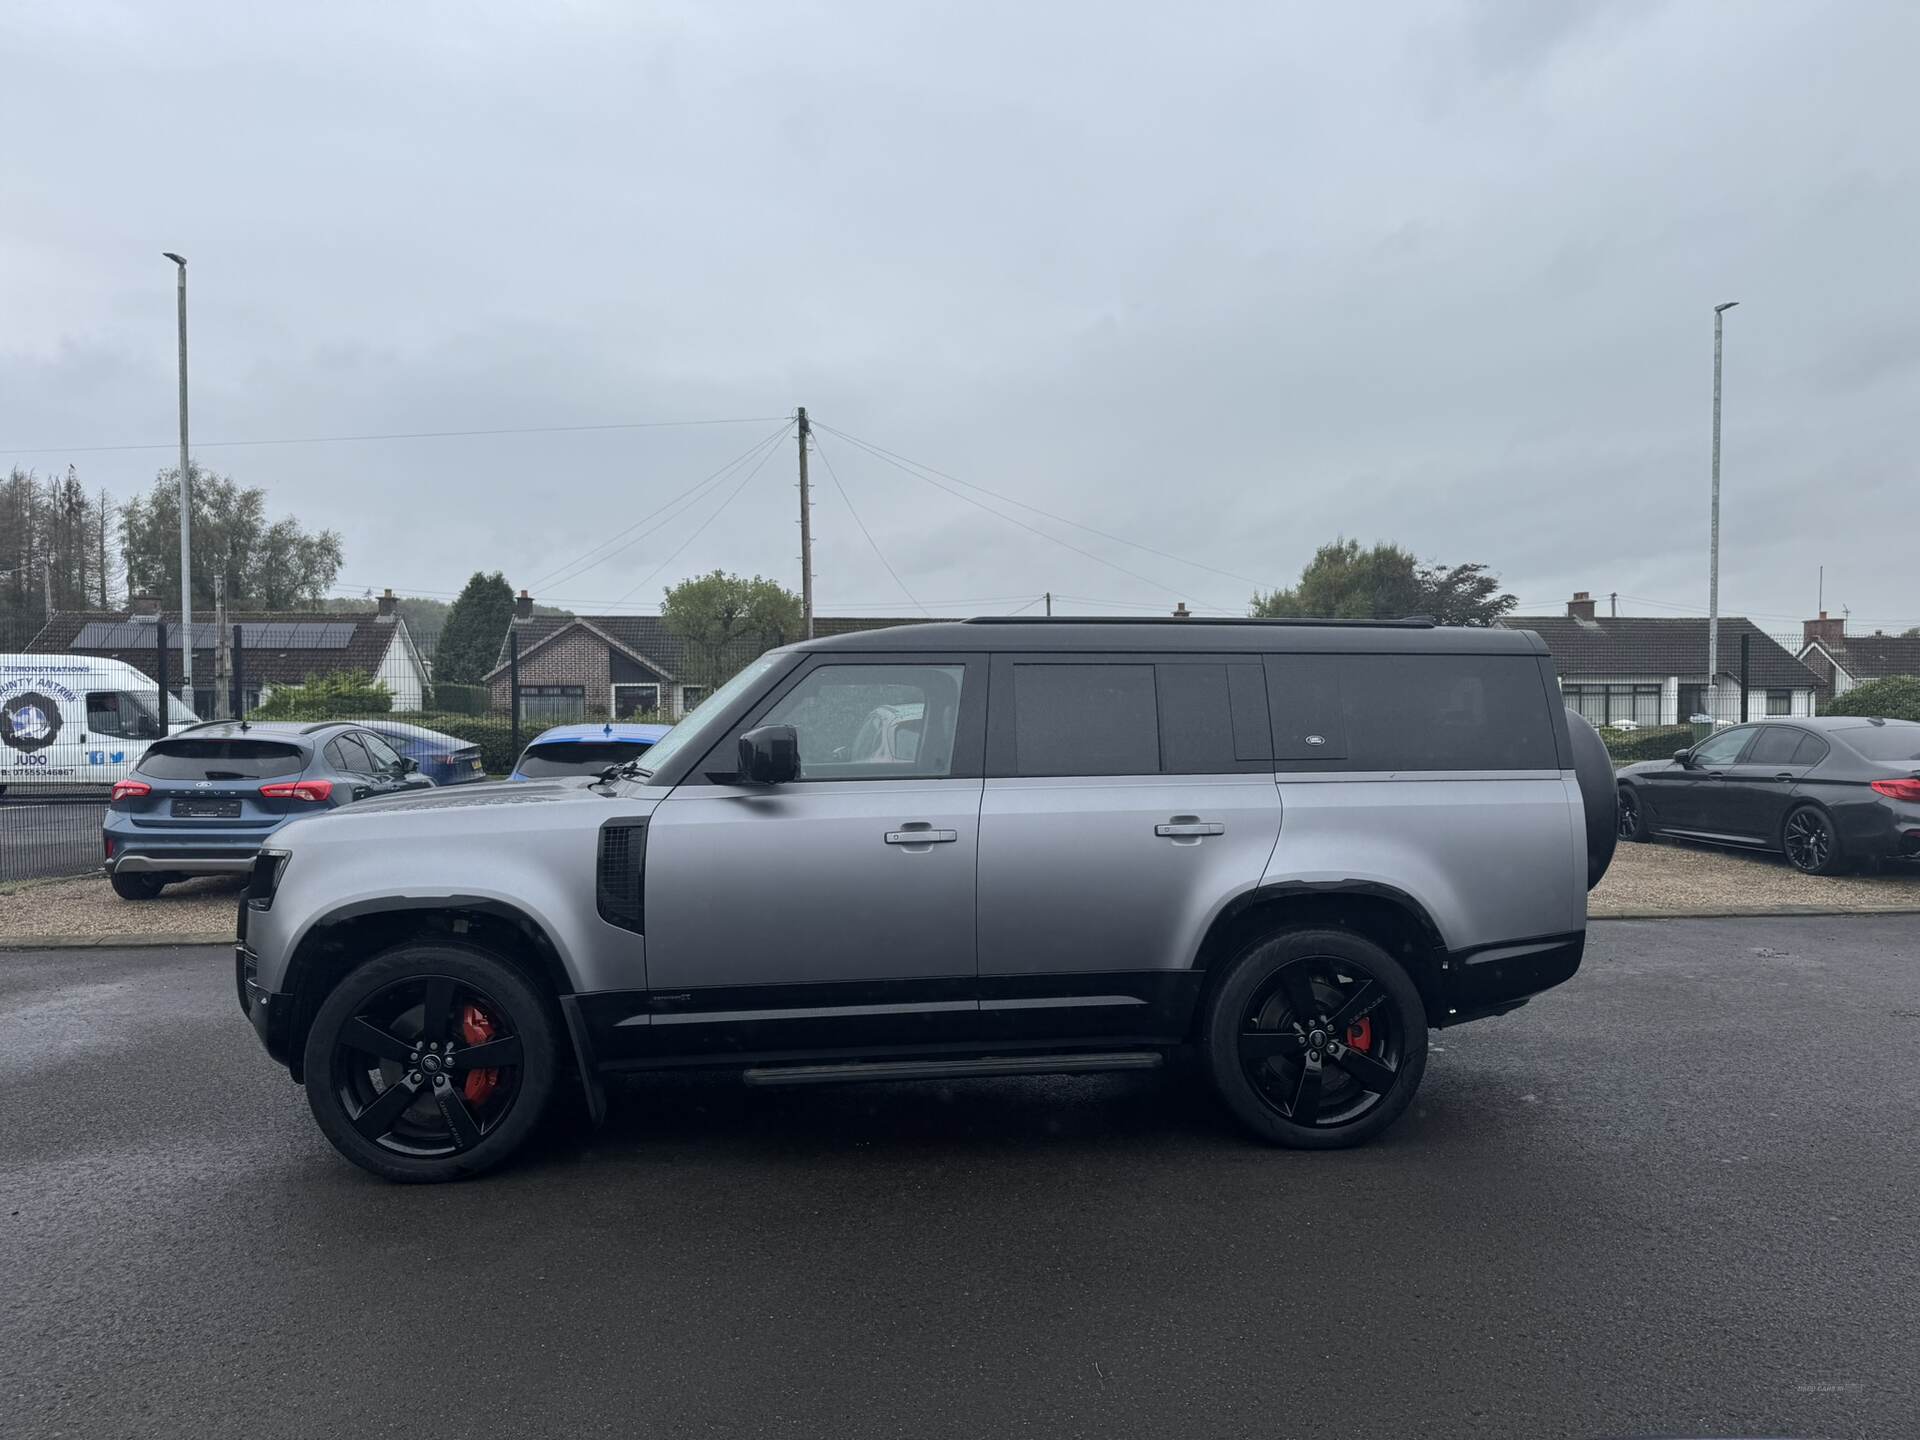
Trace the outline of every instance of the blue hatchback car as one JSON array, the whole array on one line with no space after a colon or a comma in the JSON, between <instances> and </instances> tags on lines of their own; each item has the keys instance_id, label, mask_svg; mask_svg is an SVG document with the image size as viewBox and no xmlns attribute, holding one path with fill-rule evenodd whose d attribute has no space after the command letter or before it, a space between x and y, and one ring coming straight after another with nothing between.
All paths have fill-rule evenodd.
<instances>
[{"instance_id":1,"label":"blue hatchback car","mask_svg":"<svg viewBox=\"0 0 1920 1440\"><path fill-rule=\"evenodd\" d=\"M669 725L614 721L560 725L544 731L525 747L509 779L515 781L539 778L597 775L610 765L622 763L642 754L671 730Z\"/></svg>"},{"instance_id":2,"label":"blue hatchback car","mask_svg":"<svg viewBox=\"0 0 1920 1440\"><path fill-rule=\"evenodd\" d=\"M380 737L355 722L239 722L196 724L150 744L130 777L114 784L103 829L104 868L117 895L132 900L154 898L167 883L194 875L247 872L263 840L291 820L372 796L431 786L431 781Z\"/></svg>"},{"instance_id":3,"label":"blue hatchback car","mask_svg":"<svg viewBox=\"0 0 1920 1440\"><path fill-rule=\"evenodd\" d=\"M472 741L409 723L376 718L361 722L361 727L383 738L404 758L415 760L422 773L438 787L486 780L481 748Z\"/></svg>"}]
</instances>

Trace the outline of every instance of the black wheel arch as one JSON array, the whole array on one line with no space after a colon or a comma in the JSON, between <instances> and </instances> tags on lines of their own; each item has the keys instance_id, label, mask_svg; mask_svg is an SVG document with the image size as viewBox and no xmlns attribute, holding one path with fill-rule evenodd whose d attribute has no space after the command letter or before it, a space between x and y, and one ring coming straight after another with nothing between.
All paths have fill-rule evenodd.
<instances>
[{"instance_id":1,"label":"black wheel arch","mask_svg":"<svg viewBox=\"0 0 1920 1440\"><path fill-rule=\"evenodd\" d=\"M399 897L370 904L358 903L330 912L312 925L298 943L282 982L293 1010L288 1032L288 1065L295 1081L303 1081L302 1063L308 1032L323 1000L347 973L369 958L405 943L457 942L487 951L520 970L538 992L555 1001L556 1015L564 1018L565 1000L573 994L574 986L550 934L527 913L501 900L438 897L410 899Z\"/></svg>"}]
</instances>

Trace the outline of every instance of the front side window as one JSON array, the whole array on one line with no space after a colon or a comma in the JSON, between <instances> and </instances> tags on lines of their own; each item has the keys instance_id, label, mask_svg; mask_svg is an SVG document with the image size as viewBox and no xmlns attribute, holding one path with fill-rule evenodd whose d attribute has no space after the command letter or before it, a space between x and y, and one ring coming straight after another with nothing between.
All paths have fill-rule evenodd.
<instances>
[{"instance_id":1,"label":"front side window","mask_svg":"<svg viewBox=\"0 0 1920 1440\"><path fill-rule=\"evenodd\" d=\"M380 770L389 770L400 762L400 756L380 736L366 732L358 732L357 737L366 748L376 768Z\"/></svg>"},{"instance_id":2,"label":"front side window","mask_svg":"<svg viewBox=\"0 0 1920 1440\"><path fill-rule=\"evenodd\" d=\"M330 761L338 769L347 773L371 776L374 772L373 765L366 752L353 735L347 734L337 737L327 745L327 753Z\"/></svg>"},{"instance_id":3,"label":"front side window","mask_svg":"<svg viewBox=\"0 0 1920 1440\"><path fill-rule=\"evenodd\" d=\"M801 780L898 778L944 778L951 775L965 669L961 665L825 665L811 672L758 723L793 725L798 738Z\"/></svg>"},{"instance_id":4,"label":"front side window","mask_svg":"<svg viewBox=\"0 0 1920 1440\"><path fill-rule=\"evenodd\" d=\"M1710 767L1732 764L1755 733L1753 726L1735 728L1719 733L1704 742L1693 751L1694 762L1698 765Z\"/></svg>"},{"instance_id":5,"label":"front side window","mask_svg":"<svg viewBox=\"0 0 1920 1440\"><path fill-rule=\"evenodd\" d=\"M1013 666L1014 774L1022 776L1086 776L1155 774L1160 771L1160 730L1153 664L1095 663L1020 663Z\"/></svg>"},{"instance_id":6,"label":"front side window","mask_svg":"<svg viewBox=\"0 0 1920 1440\"><path fill-rule=\"evenodd\" d=\"M85 695L89 731L102 736L134 739L158 737L159 729L153 701L131 692L115 691L90 691Z\"/></svg>"}]
</instances>

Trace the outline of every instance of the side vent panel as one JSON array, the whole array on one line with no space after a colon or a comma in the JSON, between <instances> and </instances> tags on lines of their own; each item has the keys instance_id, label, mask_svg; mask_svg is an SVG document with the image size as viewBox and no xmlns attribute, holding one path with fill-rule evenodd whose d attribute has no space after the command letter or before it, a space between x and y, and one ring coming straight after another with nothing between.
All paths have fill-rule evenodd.
<instances>
[{"instance_id":1,"label":"side vent panel","mask_svg":"<svg viewBox=\"0 0 1920 1440\"><path fill-rule=\"evenodd\" d=\"M597 868L596 898L598 914L608 923L638 933L644 933L644 874L647 819L643 818L624 818L607 821L601 828Z\"/></svg>"}]
</instances>

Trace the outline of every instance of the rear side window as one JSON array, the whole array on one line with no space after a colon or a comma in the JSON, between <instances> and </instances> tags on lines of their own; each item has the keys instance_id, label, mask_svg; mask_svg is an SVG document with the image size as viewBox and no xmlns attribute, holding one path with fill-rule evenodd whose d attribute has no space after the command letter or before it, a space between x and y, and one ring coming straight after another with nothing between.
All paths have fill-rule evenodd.
<instances>
[{"instance_id":1,"label":"rear side window","mask_svg":"<svg viewBox=\"0 0 1920 1440\"><path fill-rule=\"evenodd\" d=\"M1783 765L1796 763L1796 757L1801 748L1803 735L1799 730L1780 726L1770 726L1763 729L1744 758L1744 763L1759 765Z\"/></svg>"},{"instance_id":2,"label":"rear side window","mask_svg":"<svg viewBox=\"0 0 1920 1440\"><path fill-rule=\"evenodd\" d=\"M639 741L595 741L554 743L529 745L516 769L525 777L547 778L568 776L597 775L611 765L621 764L637 757L650 748L648 743Z\"/></svg>"},{"instance_id":3,"label":"rear side window","mask_svg":"<svg viewBox=\"0 0 1920 1440\"><path fill-rule=\"evenodd\" d=\"M1888 762L1920 761L1920 724L1888 724L1884 726L1865 725L1846 728L1835 732L1844 744L1869 760Z\"/></svg>"},{"instance_id":4,"label":"rear side window","mask_svg":"<svg viewBox=\"0 0 1920 1440\"><path fill-rule=\"evenodd\" d=\"M1158 773L1160 766L1160 729L1152 664L1021 664L1013 666L1014 773L1023 776L1087 776Z\"/></svg>"},{"instance_id":5,"label":"rear side window","mask_svg":"<svg viewBox=\"0 0 1920 1440\"><path fill-rule=\"evenodd\" d=\"M1529 655L1424 655L1274 656L1267 659L1277 767L1388 771L1457 770L1558 770L1553 715L1537 662Z\"/></svg>"},{"instance_id":6,"label":"rear side window","mask_svg":"<svg viewBox=\"0 0 1920 1440\"><path fill-rule=\"evenodd\" d=\"M155 779L182 780L249 780L296 774L305 769L306 755L300 747L287 743L247 739L182 739L159 741L149 747L135 772Z\"/></svg>"}]
</instances>

